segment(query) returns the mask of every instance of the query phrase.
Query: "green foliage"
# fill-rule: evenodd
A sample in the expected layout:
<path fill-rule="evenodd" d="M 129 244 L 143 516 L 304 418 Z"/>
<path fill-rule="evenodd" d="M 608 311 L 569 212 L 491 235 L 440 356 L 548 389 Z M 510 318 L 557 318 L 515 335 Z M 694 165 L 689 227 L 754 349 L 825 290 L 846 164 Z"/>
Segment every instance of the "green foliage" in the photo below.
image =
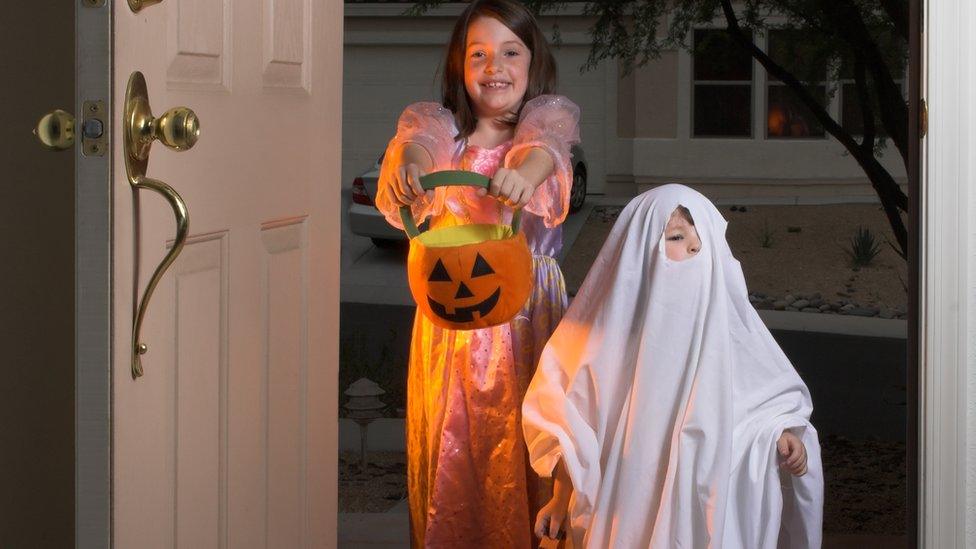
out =
<path fill-rule="evenodd" d="M 869 229 L 859 226 L 857 232 L 851 239 L 849 243 L 849 248 L 845 250 L 851 259 L 854 267 L 858 267 L 869 265 L 880 252 L 881 248 L 881 244 L 877 240 L 875 236 Z"/>

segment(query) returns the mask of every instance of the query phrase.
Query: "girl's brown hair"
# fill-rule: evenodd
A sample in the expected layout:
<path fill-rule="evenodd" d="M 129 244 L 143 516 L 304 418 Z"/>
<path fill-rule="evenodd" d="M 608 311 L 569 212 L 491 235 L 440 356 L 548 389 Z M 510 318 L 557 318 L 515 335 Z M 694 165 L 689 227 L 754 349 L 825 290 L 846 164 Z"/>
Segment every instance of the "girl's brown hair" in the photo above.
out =
<path fill-rule="evenodd" d="M 480 17 L 491 17 L 505 25 L 527 46 L 531 53 L 527 88 L 521 104 L 513 119 L 505 121 L 514 126 L 522 107 L 528 101 L 537 96 L 555 92 L 557 72 L 555 60 L 541 31 L 532 13 L 519 0 L 473 0 L 459 17 L 453 30 L 447 49 L 442 87 L 442 99 L 444 106 L 453 112 L 459 129 L 458 139 L 467 138 L 476 128 L 477 119 L 469 102 L 464 82 L 464 68 L 468 28 L 471 22 Z"/>

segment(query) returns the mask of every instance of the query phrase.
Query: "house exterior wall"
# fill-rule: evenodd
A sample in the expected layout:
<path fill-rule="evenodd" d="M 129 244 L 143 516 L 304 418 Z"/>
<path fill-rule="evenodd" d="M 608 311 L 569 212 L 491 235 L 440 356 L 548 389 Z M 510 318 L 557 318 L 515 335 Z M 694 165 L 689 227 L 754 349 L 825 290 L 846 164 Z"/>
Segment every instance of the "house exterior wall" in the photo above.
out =
<path fill-rule="evenodd" d="M 682 182 L 700 188 L 714 198 L 750 198 L 755 202 L 874 201 L 877 197 L 856 161 L 832 138 L 792 139 L 766 139 L 766 82 L 764 70 L 754 61 L 752 138 L 692 138 L 692 56 L 687 50 L 669 51 L 626 76 L 615 61 L 605 61 L 582 75 L 578 70 L 589 54 L 591 19 L 584 17 L 579 6 L 571 4 L 557 15 L 544 15 L 539 22 L 549 37 L 557 26 L 562 43 L 553 49 L 560 66 L 559 92 L 581 104 L 583 145 L 589 165 L 589 193 L 628 194 L 662 182 Z M 452 24 L 465 5 L 451 3 L 420 17 L 402 17 L 406 4 L 357 4 L 347 4 L 345 23 L 344 126 L 343 184 L 348 187 L 354 177 L 372 165 L 393 133 L 397 114 L 412 101 L 439 99 L 438 73 Z M 882 162 L 900 183 L 906 180 L 902 160 L 891 144 L 882 154 Z M 835 96 L 828 109 L 838 117 L 839 99 Z"/>

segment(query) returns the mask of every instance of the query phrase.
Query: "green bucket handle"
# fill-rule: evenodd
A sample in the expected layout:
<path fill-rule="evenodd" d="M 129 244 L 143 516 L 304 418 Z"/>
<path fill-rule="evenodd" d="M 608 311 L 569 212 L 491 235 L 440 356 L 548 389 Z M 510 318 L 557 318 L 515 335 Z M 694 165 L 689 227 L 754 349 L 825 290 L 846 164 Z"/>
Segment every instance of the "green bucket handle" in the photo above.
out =
<path fill-rule="evenodd" d="M 423 189 L 428 190 L 446 186 L 473 186 L 488 189 L 490 185 L 490 178 L 475 172 L 460 170 L 446 170 L 431 173 L 420 177 L 419 180 Z M 400 206 L 400 215 L 405 231 L 410 238 L 414 238 L 420 234 L 409 206 Z M 514 209 L 511 225 L 513 234 L 518 233 L 521 215 L 521 209 Z"/>

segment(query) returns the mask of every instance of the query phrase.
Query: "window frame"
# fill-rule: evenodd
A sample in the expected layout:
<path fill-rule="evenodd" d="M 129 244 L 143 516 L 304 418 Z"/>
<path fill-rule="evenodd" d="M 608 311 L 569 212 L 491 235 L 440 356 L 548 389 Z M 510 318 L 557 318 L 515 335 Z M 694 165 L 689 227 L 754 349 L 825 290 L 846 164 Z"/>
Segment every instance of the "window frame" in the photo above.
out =
<path fill-rule="evenodd" d="M 705 31 L 724 32 L 724 28 L 711 26 L 692 27 L 692 49 L 689 53 L 690 67 L 689 129 L 689 139 L 697 139 L 712 140 L 716 139 L 733 140 L 754 140 L 756 136 L 755 122 L 756 106 L 757 67 L 755 59 L 749 56 L 750 64 L 750 80 L 696 80 L 695 75 L 695 33 L 699 31 Z M 716 86 L 720 85 L 735 86 L 748 86 L 750 91 L 749 96 L 749 109 L 750 107 L 748 130 L 748 135 L 697 135 L 695 130 L 696 90 L 699 85 L 706 86 Z"/>

